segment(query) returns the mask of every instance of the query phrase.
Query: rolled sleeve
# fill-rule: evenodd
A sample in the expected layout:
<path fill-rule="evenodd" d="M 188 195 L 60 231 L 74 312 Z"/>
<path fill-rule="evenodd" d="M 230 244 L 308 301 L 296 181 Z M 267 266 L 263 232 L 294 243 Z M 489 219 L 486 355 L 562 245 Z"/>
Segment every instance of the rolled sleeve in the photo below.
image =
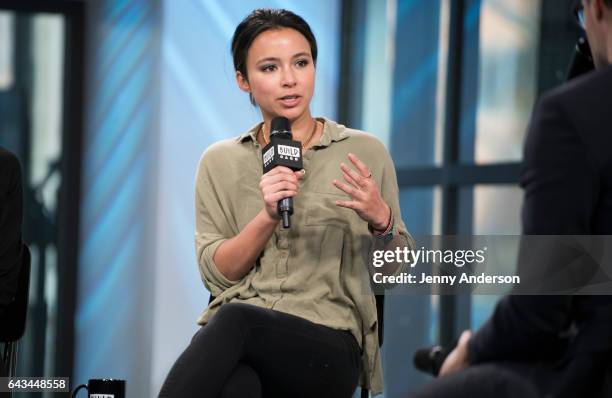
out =
<path fill-rule="evenodd" d="M 215 297 L 221 294 L 224 290 L 237 284 L 240 281 L 232 281 L 225 277 L 218 269 L 214 261 L 214 255 L 218 247 L 227 239 L 222 238 L 213 241 L 207 244 L 198 244 L 198 259 L 200 275 L 205 286 L 211 293 Z"/>
<path fill-rule="evenodd" d="M 235 235 L 230 226 L 226 212 L 223 205 L 224 200 L 222 188 L 214 178 L 215 173 L 210 164 L 209 156 L 206 151 L 200 161 L 196 178 L 196 193 L 195 197 L 196 221 L 195 241 L 196 245 L 196 252 L 200 274 L 205 287 L 216 297 L 228 288 L 235 285 L 240 281 L 231 281 L 220 272 L 214 261 L 214 255 L 218 247 L 225 241 Z"/>

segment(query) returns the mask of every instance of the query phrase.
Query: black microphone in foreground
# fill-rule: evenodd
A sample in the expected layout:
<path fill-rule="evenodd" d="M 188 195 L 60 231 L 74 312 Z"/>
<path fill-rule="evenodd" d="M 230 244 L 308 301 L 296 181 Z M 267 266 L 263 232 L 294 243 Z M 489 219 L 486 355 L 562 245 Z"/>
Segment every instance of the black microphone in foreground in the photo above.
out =
<path fill-rule="evenodd" d="M 262 150 L 263 166 L 263 172 L 264 174 L 277 166 L 284 166 L 296 171 L 303 169 L 301 142 L 291 140 L 292 136 L 290 124 L 288 119 L 284 117 L 276 117 L 271 120 L 270 135 L 270 143 Z M 282 199 L 278 203 L 278 213 L 282 220 L 283 228 L 290 228 L 290 217 L 293 213 L 293 201 L 291 197 Z"/>
<path fill-rule="evenodd" d="M 417 369 L 434 376 L 438 375 L 444 361 L 457 344 L 457 340 L 449 347 L 436 346 L 419 349 L 415 352 L 413 360 L 414 365 Z"/>

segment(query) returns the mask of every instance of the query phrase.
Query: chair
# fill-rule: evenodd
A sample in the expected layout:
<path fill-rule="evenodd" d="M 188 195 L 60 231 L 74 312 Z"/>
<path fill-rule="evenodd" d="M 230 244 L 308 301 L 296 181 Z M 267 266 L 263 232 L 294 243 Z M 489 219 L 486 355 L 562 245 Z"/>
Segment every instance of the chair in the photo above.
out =
<path fill-rule="evenodd" d="M 384 301 L 385 297 L 384 294 L 375 296 L 376 302 L 378 322 L 378 333 L 379 347 L 382 347 L 384 334 Z M 361 388 L 361 398 L 369 398 L 369 390 Z"/>
<path fill-rule="evenodd" d="M 1 359 L 7 368 L 9 378 L 15 376 L 17 363 L 18 343 L 24 333 L 25 329 L 29 292 L 31 261 L 30 252 L 28 246 L 24 244 L 22 247 L 22 261 L 18 279 L 18 287 L 17 294 L 14 301 L 10 303 L 0 321 L 1 328 L 0 333 L 0 342 L 4 343 L 4 348 Z"/>

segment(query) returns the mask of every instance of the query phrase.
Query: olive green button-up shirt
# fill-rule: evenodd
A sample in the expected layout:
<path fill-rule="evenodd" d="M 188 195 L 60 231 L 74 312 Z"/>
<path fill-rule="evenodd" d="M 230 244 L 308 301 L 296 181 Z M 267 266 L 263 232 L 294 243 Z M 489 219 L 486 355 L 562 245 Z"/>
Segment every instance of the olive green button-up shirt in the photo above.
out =
<path fill-rule="evenodd" d="M 262 173 L 261 148 L 255 138 L 259 124 L 237 138 L 221 141 L 210 146 L 204 153 L 199 164 L 196 182 L 196 222 L 195 241 L 200 273 L 204 284 L 215 298 L 197 321 L 204 325 L 222 304 L 230 302 L 246 303 L 292 314 L 331 328 L 350 331 L 362 348 L 362 365 L 361 385 L 376 395 L 382 391 L 382 369 L 378 343 L 376 302 L 369 284 L 371 268 L 371 254 L 375 247 L 390 249 L 399 246 L 415 246 L 402 221 L 398 200 L 398 189 L 394 165 L 388 153 L 380 141 L 370 134 L 347 128 L 328 119 L 320 118 L 325 127 L 319 143 L 303 154 L 305 174 L 300 190 L 294 200 L 294 212 L 289 230 L 279 225 L 248 274 L 238 281 L 228 280 L 216 267 L 213 256 L 217 248 L 226 240 L 238 234 L 264 206 L 259 184 Z M 385 244 L 369 232 L 367 224 L 353 210 L 337 206 L 334 200 L 351 198 L 331 184 L 334 179 L 343 180 L 340 162 L 349 163 L 347 153 L 353 153 L 369 167 L 385 201 L 392 209 L 394 217 L 394 240 Z"/>

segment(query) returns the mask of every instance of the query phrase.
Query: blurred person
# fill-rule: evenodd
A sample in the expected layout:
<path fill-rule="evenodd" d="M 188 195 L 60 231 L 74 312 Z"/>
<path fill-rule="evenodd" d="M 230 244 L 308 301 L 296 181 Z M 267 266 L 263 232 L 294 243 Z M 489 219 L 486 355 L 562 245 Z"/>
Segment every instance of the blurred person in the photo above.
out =
<path fill-rule="evenodd" d="M 414 397 L 487 397 L 491 396 L 552 397 L 612 397 L 612 295 L 596 296 L 506 296 L 498 303 L 490 319 L 476 332 L 464 331 L 456 347 L 445 360 L 440 370 L 438 379 L 422 388 Z M 522 222 L 524 235 L 612 235 L 612 121 L 609 114 L 612 108 L 612 0 L 584 0 L 579 5 L 576 13 L 587 34 L 596 71 L 576 78 L 544 95 L 534 110 L 525 143 L 521 179 L 524 196 Z"/>
<path fill-rule="evenodd" d="M 170 371 L 160 391 L 159 397 L 351 397 L 359 383 L 376 395 L 382 390 L 382 372 L 377 332 L 376 304 L 373 294 L 364 291 L 362 273 L 371 270 L 368 260 L 373 247 L 397 248 L 413 245 L 401 217 L 394 165 L 384 146 L 372 135 L 346 127 L 326 118 L 310 116 L 310 103 L 313 95 L 317 57 L 317 45 L 311 29 L 302 18 L 287 10 L 259 8 L 246 17 L 236 28 L 231 45 L 237 84 L 260 109 L 263 121 L 236 138 L 219 142 L 208 148 L 201 157 L 196 180 L 196 249 L 203 282 L 214 298 L 198 321 L 202 326 Z M 276 115 L 289 119 L 294 140 L 301 141 L 304 169 L 297 172 L 280 165 L 263 175 L 261 151 L 269 142 L 271 121 Z M 280 227 L 277 202 L 286 196 L 294 199 L 293 225 L 290 230 Z"/>
<path fill-rule="evenodd" d="M 22 213 L 22 185 L 20 164 L 17 158 L 9 151 L 0 146 L 0 330 L 5 325 L 2 320 L 7 307 L 14 299 L 17 292 L 18 278 L 21 263 L 22 239 L 21 235 Z M 3 364 L 0 360 L 0 377 L 7 375 Z"/>

